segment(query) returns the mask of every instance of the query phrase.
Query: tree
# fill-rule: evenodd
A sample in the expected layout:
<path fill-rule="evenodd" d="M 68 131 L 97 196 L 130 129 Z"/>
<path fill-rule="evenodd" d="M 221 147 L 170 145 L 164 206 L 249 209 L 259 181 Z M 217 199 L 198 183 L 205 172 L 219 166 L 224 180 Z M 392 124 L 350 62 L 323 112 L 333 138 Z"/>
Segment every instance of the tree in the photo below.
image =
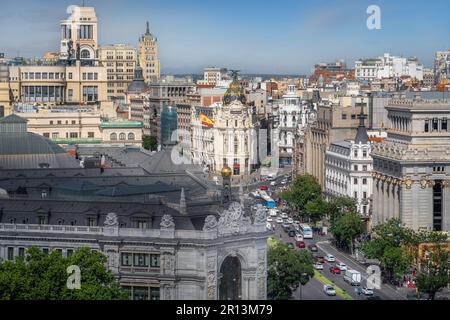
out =
<path fill-rule="evenodd" d="M 428 293 L 428 299 L 434 300 L 436 293 L 450 284 L 450 251 L 448 250 L 446 242 L 437 242 L 428 248 L 428 250 L 424 257 L 422 258 L 416 280 L 418 289 L 421 291 Z"/>
<path fill-rule="evenodd" d="M 305 285 L 314 274 L 312 255 L 305 250 L 297 250 L 291 249 L 285 244 L 278 243 L 272 246 L 269 246 L 268 255 L 268 294 L 269 298 L 277 300 L 286 300 L 292 297 L 293 292 L 297 289 L 300 284 Z"/>
<path fill-rule="evenodd" d="M 354 198 L 346 197 L 333 197 L 328 203 L 327 210 L 327 214 L 331 221 L 347 212 L 355 212 L 357 211 L 356 202 Z"/>
<path fill-rule="evenodd" d="M 327 206 L 328 206 L 327 202 L 325 201 L 321 198 L 316 198 L 316 199 L 309 201 L 305 206 L 305 216 L 309 218 L 314 224 L 321 220 L 327 210 Z"/>
<path fill-rule="evenodd" d="M 77 249 L 71 257 L 64 257 L 58 252 L 45 253 L 37 248 L 29 248 L 27 252 L 26 258 L 18 258 L 14 261 L 5 261 L 0 264 L 0 299 L 15 300 L 101 300 L 128 299 L 127 295 L 120 287 L 112 272 L 105 267 L 107 259 L 102 253 L 86 248 Z M 67 286 L 68 277 L 67 268 L 72 265 L 79 266 L 81 273 L 81 289 L 70 290 Z"/>
<path fill-rule="evenodd" d="M 306 217 L 305 207 L 308 202 L 321 198 L 322 194 L 321 187 L 316 178 L 311 175 L 303 175 L 297 177 L 289 190 L 286 191 L 281 194 L 281 198 L 287 202 L 291 206 L 298 211 L 301 217 Z"/>
<path fill-rule="evenodd" d="M 157 141 L 156 137 L 152 136 L 144 135 L 142 139 L 142 145 L 144 149 L 148 150 L 153 151 L 157 149 Z"/>
<path fill-rule="evenodd" d="M 346 249 L 350 249 L 351 252 L 353 252 L 354 243 L 355 239 L 361 235 L 364 231 L 364 225 L 359 214 L 354 211 L 352 211 L 337 217 L 331 221 L 331 226 L 330 230 L 335 238 L 337 246 Z"/>

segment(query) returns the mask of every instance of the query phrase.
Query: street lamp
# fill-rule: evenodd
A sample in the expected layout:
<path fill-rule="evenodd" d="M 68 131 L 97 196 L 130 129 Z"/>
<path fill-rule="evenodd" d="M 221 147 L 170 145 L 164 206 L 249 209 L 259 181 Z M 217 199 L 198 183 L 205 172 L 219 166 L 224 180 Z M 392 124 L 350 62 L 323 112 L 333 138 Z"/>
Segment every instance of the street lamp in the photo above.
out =
<path fill-rule="evenodd" d="M 308 282 L 309 278 L 308 274 L 306 273 L 302 273 L 300 279 L 300 300 L 302 300 L 302 287 Z"/>

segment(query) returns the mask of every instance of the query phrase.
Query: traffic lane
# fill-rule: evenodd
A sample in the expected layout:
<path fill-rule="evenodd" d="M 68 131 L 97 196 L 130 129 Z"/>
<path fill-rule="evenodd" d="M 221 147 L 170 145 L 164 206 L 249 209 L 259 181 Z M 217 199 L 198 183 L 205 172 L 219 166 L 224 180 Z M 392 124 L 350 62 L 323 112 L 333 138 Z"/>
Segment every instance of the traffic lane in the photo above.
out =
<path fill-rule="evenodd" d="M 324 254 L 331 254 L 335 256 L 337 262 L 341 262 L 346 264 L 350 269 L 356 270 L 360 272 L 362 280 L 360 285 L 365 286 L 368 276 L 365 268 L 344 254 L 339 251 L 330 244 L 325 242 L 326 243 L 318 243 L 317 246 Z M 405 298 L 390 287 L 382 284 L 380 289 L 375 289 L 374 292 L 375 296 L 380 296 L 380 298 L 387 300 L 404 300 Z M 347 286 L 351 286 L 343 280 L 343 276 L 341 275 L 343 281 Z"/>
<path fill-rule="evenodd" d="M 307 284 L 300 289 L 300 287 L 295 291 L 294 296 L 295 298 L 300 300 L 300 294 L 300 290 L 302 290 L 302 298 L 301 300 L 342 300 L 342 298 L 337 295 L 335 296 L 328 296 L 323 290 L 323 284 L 318 280 L 314 278 L 312 278 Z"/>

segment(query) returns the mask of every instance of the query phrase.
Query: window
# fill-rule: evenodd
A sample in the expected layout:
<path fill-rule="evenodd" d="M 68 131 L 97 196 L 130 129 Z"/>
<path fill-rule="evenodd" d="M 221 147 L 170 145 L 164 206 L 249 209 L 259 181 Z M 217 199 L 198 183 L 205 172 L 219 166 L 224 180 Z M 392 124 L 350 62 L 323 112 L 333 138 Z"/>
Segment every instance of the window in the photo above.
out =
<path fill-rule="evenodd" d="M 14 248 L 12 247 L 8 247 L 7 252 L 7 259 L 10 261 L 14 260 Z"/>
<path fill-rule="evenodd" d="M 126 136 L 125 133 L 120 133 L 119 136 L 119 140 L 124 141 L 122 140 L 126 140 Z"/>
<path fill-rule="evenodd" d="M 358 150 L 355 149 L 354 152 L 354 157 L 358 157 Z"/>
<path fill-rule="evenodd" d="M 342 113 L 341 118 L 342 120 L 346 120 L 347 118 L 347 114 L 346 113 Z"/>
<path fill-rule="evenodd" d="M 38 224 L 41 225 L 45 225 L 47 224 L 47 220 L 45 216 L 39 216 L 38 219 Z"/>
<path fill-rule="evenodd" d="M 88 218 L 87 221 L 88 226 L 92 227 L 97 226 L 97 219 L 95 218 Z"/>
<path fill-rule="evenodd" d="M 85 49 L 83 49 L 80 54 L 81 59 L 90 59 L 90 54 L 89 50 Z"/>
<path fill-rule="evenodd" d="M 48 254 L 49 253 L 49 249 L 47 248 L 43 248 L 42 251 L 44 254 Z"/>
<path fill-rule="evenodd" d="M 358 178 L 354 178 L 354 184 L 358 184 Z"/>
<path fill-rule="evenodd" d="M 52 139 L 58 139 L 59 135 L 59 133 L 58 132 L 54 132 L 53 134 L 52 132 Z"/>
<path fill-rule="evenodd" d="M 53 121 L 51 119 L 50 124 L 51 125 L 53 125 Z"/>
<path fill-rule="evenodd" d="M 428 120 L 425 120 L 424 129 L 425 132 L 429 132 L 429 124 Z"/>
<path fill-rule="evenodd" d="M 357 199 L 358 197 L 358 192 L 355 191 L 354 194 L 354 198 Z"/>
<path fill-rule="evenodd" d="M 69 80 L 73 79 L 73 75 L 72 72 L 69 72 L 68 75 L 68 79 L 71 79 Z M 69 91 L 71 90 L 70 88 Z"/>
<path fill-rule="evenodd" d="M 433 118 L 433 131 L 438 131 L 438 120 L 437 118 Z"/>
<path fill-rule="evenodd" d="M 139 229 L 148 229 L 148 222 L 145 220 L 137 220 L 136 223 L 136 227 Z"/>
<path fill-rule="evenodd" d="M 363 178 L 363 185 L 367 185 L 367 178 Z"/>
<path fill-rule="evenodd" d="M 149 256 L 148 254 L 140 253 L 136 253 L 134 254 L 133 255 L 133 266 L 138 267 L 148 267 L 149 265 Z"/>
<path fill-rule="evenodd" d="M 67 254 L 66 252 L 67 257 L 69 257 L 73 255 L 73 250 L 71 249 L 67 249 Z"/>
<path fill-rule="evenodd" d="M 73 139 L 79 138 L 78 137 L 78 133 L 76 132 L 71 132 L 70 134 L 70 138 Z"/>
<path fill-rule="evenodd" d="M 447 131 L 447 119 L 445 118 L 441 120 L 441 130 L 443 131 Z"/>
<path fill-rule="evenodd" d="M 43 133 L 43 135 L 45 138 L 49 138 L 50 137 L 50 133 Z"/>
<path fill-rule="evenodd" d="M 367 165 L 363 165 L 363 171 L 367 171 Z"/>
<path fill-rule="evenodd" d="M 110 140 L 114 141 L 117 140 L 117 134 L 115 133 L 111 133 L 110 136 Z"/>
<path fill-rule="evenodd" d="M 72 101 L 73 97 L 73 89 L 68 89 L 68 100 L 71 101 Z"/>
<path fill-rule="evenodd" d="M 160 258 L 159 254 L 150 254 L 150 267 L 155 268 L 159 268 L 160 266 Z"/>
<path fill-rule="evenodd" d="M 94 138 L 94 132 L 88 132 L 88 138 Z"/>
<path fill-rule="evenodd" d="M 98 100 L 98 87 L 96 86 L 84 86 L 83 89 L 83 101 L 90 102 L 94 102 Z"/>
<path fill-rule="evenodd" d="M 132 254 L 130 253 L 122 253 L 121 257 L 122 257 L 121 261 L 121 265 L 124 266 L 132 266 Z"/>
<path fill-rule="evenodd" d="M 22 247 L 18 249 L 18 255 L 20 258 L 24 258 L 25 256 L 25 248 Z"/>
<path fill-rule="evenodd" d="M 363 198 L 366 199 L 367 197 L 367 192 L 363 192 Z"/>
<path fill-rule="evenodd" d="M 134 140 L 135 138 L 135 137 L 134 133 L 129 133 L 128 136 L 128 140 Z"/>
<path fill-rule="evenodd" d="M 358 171 L 358 165 L 354 165 L 354 171 Z"/>

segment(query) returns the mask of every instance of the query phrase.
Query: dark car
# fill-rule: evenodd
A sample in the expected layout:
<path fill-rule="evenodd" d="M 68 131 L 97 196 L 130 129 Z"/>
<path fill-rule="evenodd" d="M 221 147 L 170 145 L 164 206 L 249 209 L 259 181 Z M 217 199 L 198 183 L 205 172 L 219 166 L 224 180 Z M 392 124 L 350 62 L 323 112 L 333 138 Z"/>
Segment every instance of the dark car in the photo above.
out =
<path fill-rule="evenodd" d="M 294 245 L 292 243 L 288 243 L 288 248 L 290 249 L 294 249 Z"/>
<path fill-rule="evenodd" d="M 296 233 L 295 229 L 291 228 L 288 232 L 289 237 L 295 237 Z"/>
<path fill-rule="evenodd" d="M 316 245 L 309 245 L 308 248 L 311 252 L 318 252 L 318 249 Z"/>
<path fill-rule="evenodd" d="M 317 263 L 321 263 L 324 264 L 325 262 L 325 260 L 323 256 L 315 256 L 314 258 Z"/>
<path fill-rule="evenodd" d="M 336 266 L 331 266 L 333 267 L 329 267 L 331 268 L 329 269 L 332 274 L 341 274 L 341 272 L 340 268 L 339 268 Z"/>

